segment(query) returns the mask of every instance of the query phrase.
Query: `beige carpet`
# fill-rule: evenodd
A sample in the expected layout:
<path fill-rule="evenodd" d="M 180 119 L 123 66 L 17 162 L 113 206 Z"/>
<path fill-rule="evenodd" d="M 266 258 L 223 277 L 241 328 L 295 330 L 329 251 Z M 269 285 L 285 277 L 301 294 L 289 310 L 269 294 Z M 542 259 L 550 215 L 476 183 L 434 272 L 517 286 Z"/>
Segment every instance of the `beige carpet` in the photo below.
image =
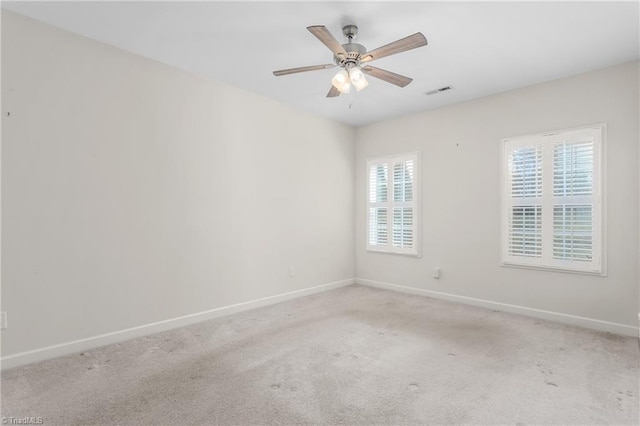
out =
<path fill-rule="evenodd" d="M 354 285 L 320 294 L 46 362 L 2 372 L 2 415 L 6 417 L 42 416 L 45 425 L 134 425 L 235 424 L 239 425 L 344 424 L 638 424 L 639 358 L 638 340 L 493 311 Z"/>

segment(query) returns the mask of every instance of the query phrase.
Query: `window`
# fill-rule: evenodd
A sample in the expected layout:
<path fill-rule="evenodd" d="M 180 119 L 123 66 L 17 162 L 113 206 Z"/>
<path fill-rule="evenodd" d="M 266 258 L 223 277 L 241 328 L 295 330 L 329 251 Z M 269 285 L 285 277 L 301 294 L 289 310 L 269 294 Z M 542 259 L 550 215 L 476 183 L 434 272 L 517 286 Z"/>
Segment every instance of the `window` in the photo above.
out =
<path fill-rule="evenodd" d="M 602 147 L 606 129 L 604 124 L 554 133 L 507 139 L 503 141 L 502 200 L 502 264 L 507 265 L 547 268 L 590 273 L 600 273 L 604 271 L 603 264 Z"/>
<path fill-rule="evenodd" d="M 368 174 L 367 208 L 368 219 L 367 250 L 401 254 L 419 255 L 419 244 L 418 237 L 419 233 L 418 190 L 418 153 L 411 153 L 388 157 L 369 160 L 367 164 Z"/>

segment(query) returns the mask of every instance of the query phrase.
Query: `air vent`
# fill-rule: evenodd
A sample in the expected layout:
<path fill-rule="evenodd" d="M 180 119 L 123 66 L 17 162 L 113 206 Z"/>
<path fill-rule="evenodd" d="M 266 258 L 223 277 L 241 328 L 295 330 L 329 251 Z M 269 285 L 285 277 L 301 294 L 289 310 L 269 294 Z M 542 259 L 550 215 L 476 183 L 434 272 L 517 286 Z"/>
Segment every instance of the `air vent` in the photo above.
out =
<path fill-rule="evenodd" d="M 450 86 L 447 86 L 426 92 L 426 95 L 432 95 L 445 91 L 450 90 L 454 87 Z"/>

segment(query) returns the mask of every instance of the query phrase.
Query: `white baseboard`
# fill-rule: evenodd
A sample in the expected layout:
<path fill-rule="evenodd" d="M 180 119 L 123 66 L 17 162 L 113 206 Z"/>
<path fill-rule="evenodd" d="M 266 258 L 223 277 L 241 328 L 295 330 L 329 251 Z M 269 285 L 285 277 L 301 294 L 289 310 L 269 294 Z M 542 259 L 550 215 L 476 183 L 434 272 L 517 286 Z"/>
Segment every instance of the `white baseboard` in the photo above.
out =
<path fill-rule="evenodd" d="M 75 353 L 144 336 L 232 314 L 282 302 L 353 284 L 356 281 L 352 278 L 276 295 L 213 309 L 153 323 L 73 341 L 15 354 L 4 357 L 0 360 L 1 369 L 3 370 Z"/>
<path fill-rule="evenodd" d="M 638 337 L 640 332 L 640 327 L 638 327 L 572 315 L 502 303 L 469 297 L 434 291 L 405 286 L 361 278 L 355 278 L 356 283 L 368 286 L 438 299 L 497 310 L 561 323 L 623 335 Z"/>

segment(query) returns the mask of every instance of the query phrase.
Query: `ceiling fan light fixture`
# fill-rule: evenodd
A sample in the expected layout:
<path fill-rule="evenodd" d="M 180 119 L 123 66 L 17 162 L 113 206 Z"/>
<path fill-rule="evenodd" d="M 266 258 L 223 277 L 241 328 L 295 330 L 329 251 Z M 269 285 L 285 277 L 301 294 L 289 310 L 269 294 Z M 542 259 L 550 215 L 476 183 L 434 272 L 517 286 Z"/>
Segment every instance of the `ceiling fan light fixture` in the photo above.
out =
<path fill-rule="evenodd" d="M 358 92 L 368 86 L 368 82 L 365 77 L 364 74 L 359 67 L 354 67 L 349 70 L 349 74 L 350 80 L 354 87 L 355 87 Z"/>
<path fill-rule="evenodd" d="M 343 93 L 349 93 L 352 85 L 359 91 L 368 86 L 368 82 L 364 75 L 365 74 L 400 87 L 406 87 L 412 80 L 411 78 L 369 65 L 369 62 L 388 56 L 393 55 L 427 45 L 427 41 L 423 34 L 419 32 L 387 44 L 372 50 L 367 50 L 363 45 L 353 42 L 357 35 L 358 29 L 356 25 L 351 24 L 343 26 L 343 34 L 349 41 L 345 44 L 341 44 L 324 25 L 315 25 L 307 27 L 308 31 L 333 52 L 333 63 L 293 68 L 273 71 L 274 76 L 280 76 L 297 73 L 332 68 L 337 66 L 342 69 L 331 79 L 332 85 L 326 96 L 333 99 Z"/>
<path fill-rule="evenodd" d="M 332 81 L 332 85 L 338 89 L 342 93 L 349 93 L 351 85 L 348 72 L 346 70 L 342 69 L 333 77 Z"/>

